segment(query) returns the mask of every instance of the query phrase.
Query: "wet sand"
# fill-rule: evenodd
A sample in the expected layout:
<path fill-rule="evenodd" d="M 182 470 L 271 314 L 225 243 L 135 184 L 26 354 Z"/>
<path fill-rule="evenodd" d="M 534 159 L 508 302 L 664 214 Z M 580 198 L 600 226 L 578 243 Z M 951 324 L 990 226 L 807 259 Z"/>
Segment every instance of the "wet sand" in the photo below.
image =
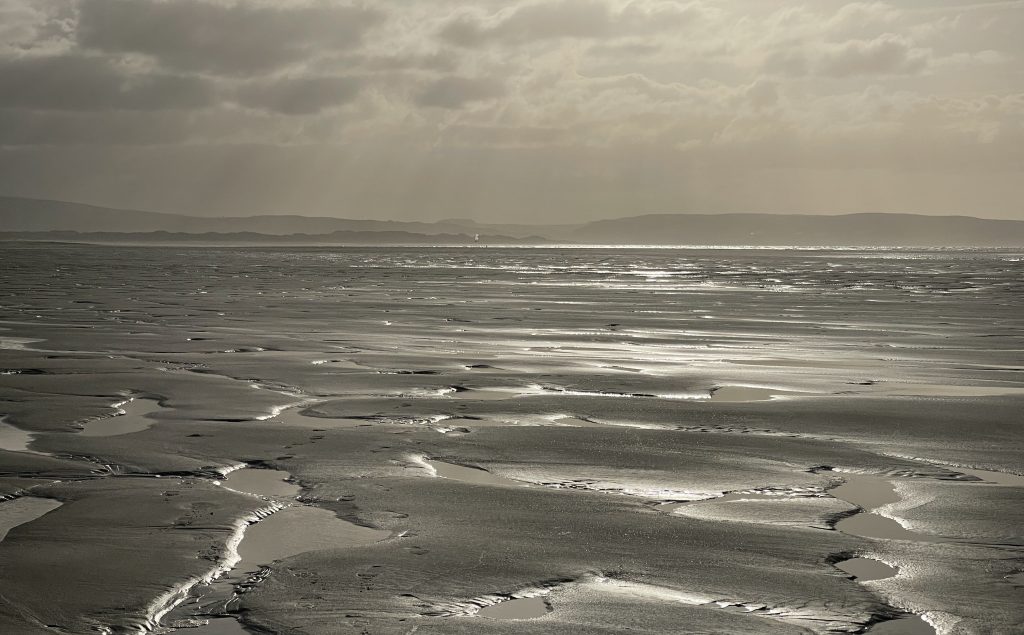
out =
<path fill-rule="evenodd" d="M 963 251 L 465 250 L 107 248 L 15 245 L 0 280 L 17 302 L 0 303 L 0 495 L 0 515 L 34 504 L 0 542 L 0 632 L 23 633 L 168 630 L 184 633 L 483 633 L 715 632 L 757 635 L 840 632 L 1008 632 L 1024 621 L 1020 600 L 1024 478 L 1020 476 L 1024 289 L 999 252 Z M 126 395 L 137 397 L 112 418 L 110 406 Z"/>

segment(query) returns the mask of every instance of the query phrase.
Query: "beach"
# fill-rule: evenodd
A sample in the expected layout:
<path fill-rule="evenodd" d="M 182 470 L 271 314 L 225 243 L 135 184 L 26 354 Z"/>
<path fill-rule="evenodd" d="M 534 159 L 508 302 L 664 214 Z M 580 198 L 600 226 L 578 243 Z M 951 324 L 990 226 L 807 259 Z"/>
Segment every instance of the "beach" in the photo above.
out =
<path fill-rule="evenodd" d="M 1024 625 L 1024 282 L 1021 251 L 1003 249 L 877 249 L 337 247 L 224 248 L 8 244 L 0 273 L 0 631 L 8 633 L 420 633 L 1015 633 Z"/>

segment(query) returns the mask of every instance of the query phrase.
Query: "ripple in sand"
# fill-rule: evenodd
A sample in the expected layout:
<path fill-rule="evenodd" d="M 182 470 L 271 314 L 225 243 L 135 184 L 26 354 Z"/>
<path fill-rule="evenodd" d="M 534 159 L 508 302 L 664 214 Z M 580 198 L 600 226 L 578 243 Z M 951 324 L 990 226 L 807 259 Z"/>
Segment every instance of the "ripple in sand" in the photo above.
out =
<path fill-rule="evenodd" d="M 498 486 L 528 487 L 527 484 L 498 476 L 482 469 L 462 466 L 435 460 L 423 460 L 433 470 L 436 476 L 477 485 Z"/>
<path fill-rule="evenodd" d="M 62 505 L 58 500 L 28 496 L 24 496 L 0 503 L 0 542 L 4 539 L 11 529 L 37 519 Z"/>
<path fill-rule="evenodd" d="M 482 617 L 495 619 L 512 620 L 533 619 L 545 616 L 552 609 L 544 597 L 536 597 L 512 599 L 483 608 L 476 614 Z"/>
<path fill-rule="evenodd" d="M 227 475 L 224 485 L 228 488 L 236 491 L 266 498 L 294 498 L 300 493 L 300 486 L 287 482 L 291 475 L 286 471 L 252 468 L 244 468 L 232 472 Z"/>
<path fill-rule="evenodd" d="M 874 635 L 935 635 L 936 632 L 932 626 L 919 616 L 908 617 L 881 622 L 871 627 L 868 632 Z"/>
<path fill-rule="evenodd" d="M 858 557 L 835 563 L 835 567 L 853 576 L 857 581 L 862 582 L 889 578 L 894 576 L 898 573 L 898 569 L 877 560 L 866 558 Z"/>
<path fill-rule="evenodd" d="M 121 435 L 144 431 L 152 426 L 156 422 L 148 416 L 164 409 L 156 400 L 144 398 L 133 398 L 128 401 L 114 405 L 120 411 L 114 416 L 87 421 L 79 435 L 87 437 L 105 437 Z"/>

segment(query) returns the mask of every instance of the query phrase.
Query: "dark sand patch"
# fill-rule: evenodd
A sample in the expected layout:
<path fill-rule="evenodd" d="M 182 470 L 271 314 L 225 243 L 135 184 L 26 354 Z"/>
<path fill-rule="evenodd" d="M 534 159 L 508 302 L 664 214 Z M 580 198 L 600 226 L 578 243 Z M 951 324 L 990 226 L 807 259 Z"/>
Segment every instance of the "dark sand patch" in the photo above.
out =
<path fill-rule="evenodd" d="M 835 567 L 855 577 L 857 581 L 862 582 L 889 578 L 894 576 L 898 573 L 898 569 L 877 560 L 866 558 L 858 557 L 836 563 Z"/>
<path fill-rule="evenodd" d="M 152 426 L 156 422 L 148 416 L 165 409 L 156 400 L 145 398 L 133 398 L 128 401 L 114 405 L 120 411 L 114 416 L 87 421 L 79 435 L 89 437 L 108 437 L 144 431 Z"/>
<path fill-rule="evenodd" d="M 0 542 L 4 539 L 10 530 L 18 526 L 32 521 L 61 506 L 62 502 L 52 499 L 27 496 L 23 496 L 4 502 L 0 502 Z"/>
<path fill-rule="evenodd" d="M 481 609 L 476 615 L 493 619 L 512 620 L 534 619 L 544 616 L 552 610 L 550 606 L 543 596 L 511 599 Z"/>

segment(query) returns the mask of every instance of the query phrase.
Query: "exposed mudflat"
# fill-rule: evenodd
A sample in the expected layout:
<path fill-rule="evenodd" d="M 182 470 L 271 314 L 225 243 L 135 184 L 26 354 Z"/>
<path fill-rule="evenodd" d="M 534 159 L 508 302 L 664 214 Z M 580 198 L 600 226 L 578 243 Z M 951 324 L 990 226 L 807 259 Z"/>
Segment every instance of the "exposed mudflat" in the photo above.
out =
<path fill-rule="evenodd" d="M 0 633 L 94 632 L 378 634 L 807 633 L 1012 633 L 1024 622 L 1024 443 L 1023 282 L 1013 253 L 998 250 L 858 251 L 511 249 L 250 249 L 136 248 L 13 244 L 5 247 L 0 292 Z"/>

